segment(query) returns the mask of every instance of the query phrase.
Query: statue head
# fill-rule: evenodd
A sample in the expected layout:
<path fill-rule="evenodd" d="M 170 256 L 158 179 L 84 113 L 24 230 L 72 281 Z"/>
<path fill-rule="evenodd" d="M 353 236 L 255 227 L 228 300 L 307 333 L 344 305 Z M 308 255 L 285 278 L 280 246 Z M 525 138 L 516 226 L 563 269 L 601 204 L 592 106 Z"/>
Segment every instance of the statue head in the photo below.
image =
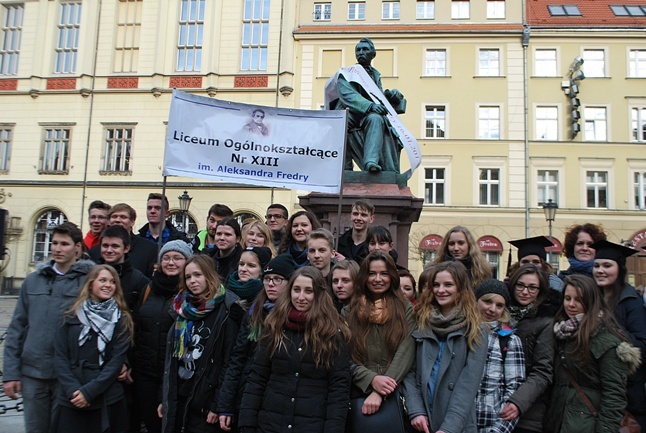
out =
<path fill-rule="evenodd" d="M 355 54 L 357 62 L 363 66 L 369 66 L 376 55 L 375 47 L 371 39 L 367 38 L 362 38 L 355 47 Z"/>

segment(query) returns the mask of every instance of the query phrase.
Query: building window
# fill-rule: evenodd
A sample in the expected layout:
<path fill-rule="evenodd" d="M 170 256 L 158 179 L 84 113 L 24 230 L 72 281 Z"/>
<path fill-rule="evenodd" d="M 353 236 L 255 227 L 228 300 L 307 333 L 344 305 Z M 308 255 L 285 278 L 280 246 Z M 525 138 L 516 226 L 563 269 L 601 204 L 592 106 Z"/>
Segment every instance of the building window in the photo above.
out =
<path fill-rule="evenodd" d="M 607 141 L 607 125 L 606 108 L 602 107 L 585 107 L 584 111 L 585 121 L 585 140 L 590 141 Z"/>
<path fill-rule="evenodd" d="M 446 76 L 446 49 L 426 49 L 426 57 L 425 76 Z"/>
<path fill-rule="evenodd" d="M 245 0 L 243 24 L 242 57 L 241 70 L 267 70 L 267 53 L 269 26 L 270 0 Z"/>
<path fill-rule="evenodd" d="M 646 142 L 646 107 L 639 107 L 637 108 L 632 108 L 631 111 L 632 125 L 631 123 L 632 131 L 632 140 L 639 142 Z"/>
<path fill-rule="evenodd" d="M 558 139 L 558 108 L 554 106 L 538 106 L 536 109 L 536 140 L 547 140 L 554 141 Z"/>
<path fill-rule="evenodd" d="M 500 139 L 500 107 L 494 106 L 480 106 L 478 112 L 479 118 L 478 133 L 480 139 Z"/>
<path fill-rule="evenodd" d="M 548 250 L 546 253 L 546 261 L 551 265 L 553 269 L 555 274 L 558 273 L 559 269 L 559 263 L 560 253 L 554 252 L 550 253 Z"/>
<path fill-rule="evenodd" d="M 394 20 L 399 19 L 400 15 L 400 5 L 399 1 L 383 1 L 382 4 L 382 19 L 387 20 Z"/>
<path fill-rule="evenodd" d="M 487 3 L 487 19 L 505 19 L 505 0 L 488 0 Z"/>
<path fill-rule="evenodd" d="M 205 0 L 181 0 L 177 52 L 177 61 L 176 70 L 181 72 L 186 71 L 201 71 L 201 66 L 204 30 Z"/>
<path fill-rule="evenodd" d="M 452 0 L 452 13 L 451 15 L 452 19 L 469 19 L 470 15 L 470 5 L 469 1 L 457 0 Z"/>
<path fill-rule="evenodd" d="M 642 210 L 646 210 L 646 172 L 642 171 L 643 172 L 634 172 L 634 205 L 636 209 Z"/>
<path fill-rule="evenodd" d="M 537 194 L 538 202 L 537 204 L 539 207 L 548 202 L 549 199 L 556 203 L 558 202 L 558 180 L 559 174 L 558 170 L 537 170 Z"/>
<path fill-rule="evenodd" d="M 175 211 L 170 213 L 170 220 L 174 227 L 179 231 L 186 234 L 189 240 L 192 240 L 198 232 L 198 226 L 196 222 L 192 216 L 187 212 Z"/>
<path fill-rule="evenodd" d="M 365 20 L 365 2 L 353 2 L 348 4 L 348 20 Z"/>
<path fill-rule="evenodd" d="M 646 50 L 635 49 L 629 51 L 629 77 L 639 77 L 643 78 L 646 77 Z"/>
<path fill-rule="evenodd" d="M 136 72 L 138 64 L 141 24 L 143 0 L 120 0 L 118 4 L 117 29 L 115 41 L 114 72 Z"/>
<path fill-rule="evenodd" d="M 131 159 L 134 129 L 130 127 L 112 127 L 105 129 L 105 135 L 104 158 L 102 171 L 106 173 L 132 173 Z"/>
<path fill-rule="evenodd" d="M 429 264 L 434 262 L 434 261 L 437 256 L 437 250 L 422 250 L 421 252 L 422 258 L 422 262 L 424 267 Z"/>
<path fill-rule="evenodd" d="M 9 169 L 9 164 L 11 152 L 11 147 L 13 135 L 13 132 L 12 128 L 0 125 L 0 172 L 8 173 Z"/>
<path fill-rule="evenodd" d="M 581 13 L 577 5 L 548 5 L 548 10 L 552 16 L 581 16 Z"/>
<path fill-rule="evenodd" d="M 416 1 L 416 19 L 435 19 L 435 1 Z"/>
<path fill-rule="evenodd" d="M 67 128 L 47 128 L 44 133 L 44 139 L 42 151 L 40 171 L 41 174 L 67 174 L 69 167 L 69 157 L 71 129 Z"/>
<path fill-rule="evenodd" d="M 331 18 L 331 7 L 332 7 L 331 3 L 314 3 L 314 21 L 329 21 Z"/>
<path fill-rule="evenodd" d="M 607 208 L 608 175 L 608 172 L 604 171 L 586 171 L 587 208 Z"/>
<path fill-rule="evenodd" d="M 500 76 L 500 54 L 498 49 L 479 49 L 479 76 Z"/>
<path fill-rule="evenodd" d="M 445 106 L 426 106 L 425 115 L 425 138 L 445 138 L 446 116 Z"/>
<path fill-rule="evenodd" d="M 583 51 L 583 57 L 584 63 L 582 67 L 586 77 L 605 77 L 605 51 L 602 49 L 587 49 Z"/>
<path fill-rule="evenodd" d="M 499 269 L 499 264 L 500 254 L 499 252 L 491 251 L 485 251 L 484 253 L 487 261 L 491 267 L 492 273 L 492 274 L 491 278 L 498 279 Z"/>
<path fill-rule="evenodd" d="M 80 36 L 81 6 L 81 2 L 76 3 L 71 2 L 67 3 L 61 3 L 61 10 L 60 19 L 58 25 L 58 34 L 56 48 L 56 56 L 54 73 L 74 73 L 76 70 L 76 66 L 79 40 Z"/>
<path fill-rule="evenodd" d="M 16 75 L 18 70 L 18 66 L 24 8 L 22 4 L 16 4 L 14 5 L 2 5 L 3 10 L 1 26 L 2 32 L 2 45 L 0 45 L 0 75 Z"/>
<path fill-rule="evenodd" d="M 436 205 L 445 205 L 445 185 L 446 181 L 444 168 L 425 168 L 425 204 Z"/>
<path fill-rule="evenodd" d="M 50 247 L 53 234 L 53 229 L 57 226 L 67 221 L 67 217 L 63 212 L 56 210 L 49 210 L 40 215 L 37 220 L 34 227 L 34 240 L 32 256 L 32 262 L 40 262 L 46 259 L 50 254 Z"/>
<path fill-rule="evenodd" d="M 547 77 L 552 77 L 557 76 L 557 53 L 556 49 L 538 49 L 534 51 L 535 60 L 534 64 L 535 68 L 534 73 L 536 76 Z"/>
<path fill-rule="evenodd" d="M 642 17 L 646 16 L 646 5 L 641 6 L 637 5 L 609 5 L 614 14 L 619 17 L 624 17 L 628 16 L 637 17 Z"/>
<path fill-rule="evenodd" d="M 500 170 L 492 168 L 484 168 L 479 170 L 479 205 L 484 206 L 499 206 L 500 186 Z"/>

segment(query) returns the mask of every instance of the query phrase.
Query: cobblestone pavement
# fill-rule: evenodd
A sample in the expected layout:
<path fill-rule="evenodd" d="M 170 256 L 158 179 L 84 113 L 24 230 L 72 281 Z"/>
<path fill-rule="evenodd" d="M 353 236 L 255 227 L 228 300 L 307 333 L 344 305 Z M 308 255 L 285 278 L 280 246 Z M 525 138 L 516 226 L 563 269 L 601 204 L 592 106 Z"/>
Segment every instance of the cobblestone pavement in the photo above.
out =
<path fill-rule="evenodd" d="M 0 388 L 0 432 L 5 433 L 24 433 L 24 427 L 23 412 L 16 409 L 22 407 L 22 400 L 15 401 L 8 398 Z M 13 296 L 0 296 L 0 340 L 4 340 L 4 336 L 14 311 L 17 297 Z M 0 372 L 2 368 L 3 360 L 4 344 L 0 341 Z"/>

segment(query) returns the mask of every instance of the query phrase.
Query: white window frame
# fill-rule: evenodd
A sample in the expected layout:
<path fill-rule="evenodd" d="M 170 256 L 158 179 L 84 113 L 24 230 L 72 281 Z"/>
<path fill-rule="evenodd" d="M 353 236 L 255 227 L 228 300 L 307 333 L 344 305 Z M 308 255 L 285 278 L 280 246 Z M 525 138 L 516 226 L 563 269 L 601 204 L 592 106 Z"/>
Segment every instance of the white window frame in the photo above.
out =
<path fill-rule="evenodd" d="M 13 139 L 13 131 L 15 124 L 0 124 L 0 173 L 5 174 L 9 172 L 12 147 Z"/>
<path fill-rule="evenodd" d="M 102 157 L 100 174 L 132 174 L 133 160 L 134 130 L 136 124 L 131 123 L 127 124 L 104 124 L 104 139 L 102 153 Z"/>
<path fill-rule="evenodd" d="M 271 0 L 244 0 L 243 25 L 241 55 L 241 71 L 266 71 L 268 58 L 269 22 Z M 259 5 L 260 11 L 256 10 L 256 4 Z"/>
<path fill-rule="evenodd" d="M 628 166 L 629 168 L 628 173 L 629 197 L 631 197 L 629 207 L 632 210 L 646 210 L 646 159 L 628 159 Z"/>
<path fill-rule="evenodd" d="M 555 185 L 553 182 L 541 182 L 539 179 L 539 171 L 551 171 L 557 173 L 556 192 L 555 196 L 542 197 L 546 199 L 552 198 L 555 203 L 565 203 L 565 189 L 564 185 L 565 173 L 565 158 L 555 157 L 530 157 L 531 171 L 531 184 L 532 186 L 530 199 L 536 208 L 542 208 L 541 195 L 539 192 L 541 186 Z"/>
<path fill-rule="evenodd" d="M 506 15 L 506 7 L 505 0 L 488 0 L 486 8 L 487 10 L 487 19 L 505 19 Z"/>
<path fill-rule="evenodd" d="M 452 155 L 434 155 L 432 156 L 422 156 L 422 160 L 418 176 L 419 181 L 418 182 L 419 187 L 418 194 L 425 199 L 424 204 L 426 206 L 434 207 L 451 206 L 451 184 L 450 184 L 452 168 L 451 169 Z M 444 203 L 440 204 L 434 204 L 426 201 L 426 168 L 433 169 L 444 169 Z"/>
<path fill-rule="evenodd" d="M 362 1 L 363 2 L 348 2 L 348 20 L 352 21 L 359 20 L 365 20 L 365 16 L 366 2 Z"/>
<path fill-rule="evenodd" d="M 416 19 L 421 20 L 431 19 L 435 19 L 435 1 L 433 0 L 429 1 L 425 0 L 418 0 L 416 3 Z"/>
<path fill-rule="evenodd" d="M 24 4 L 21 3 L 17 4 L 5 4 L 1 5 L 3 10 L 1 18 L 0 27 L 2 35 L 0 42 L 0 75 L 17 75 L 18 71 L 23 20 L 24 18 Z"/>
<path fill-rule="evenodd" d="M 425 51 L 424 76 L 431 77 L 444 77 L 448 76 L 448 50 L 444 48 L 426 48 Z M 443 53 L 443 59 L 438 59 L 437 54 L 440 54 Z"/>
<path fill-rule="evenodd" d="M 505 207 L 507 202 L 507 157 L 499 157 L 489 156 L 487 157 L 473 157 L 473 205 L 476 207 L 490 207 L 492 208 Z M 488 169 L 496 169 L 499 173 L 499 178 L 497 182 L 498 188 L 498 204 L 496 205 L 480 204 L 480 185 L 484 183 L 480 181 L 480 170 L 486 170 Z"/>
<path fill-rule="evenodd" d="M 581 202 L 580 204 L 582 209 L 615 209 L 615 196 L 613 188 L 615 184 L 614 179 L 614 158 L 579 158 L 580 172 L 580 176 L 581 194 L 580 192 Z M 587 192 L 588 188 L 587 175 L 588 171 L 607 172 L 606 191 L 606 207 L 600 207 L 596 208 L 587 206 Z"/>
<path fill-rule="evenodd" d="M 646 78 L 646 49 L 629 49 L 627 57 L 628 59 L 628 76 L 632 78 Z"/>
<path fill-rule="evenodd" d="M 426 205 L 441 206 L 445 206 L 445 192 L 447 188 L 446 169 L 443 167 L 424 167 L 424 187 L 425 185 L 424 204 Z M 438 193 L 441 188 L 441 199 L 438 198 Z"/>
<path fill-rule="evenodd" d="M 554 48 L 536 48 L 534 51 L 534 76 L 541 77 L 558 77 L 559 63 L 558 61 L 559 57 L 558 49 Z M 549 58 L 552 56 L 542 56 L 547 53 L 553 53 L 553 59 Z"/>
<path fill-rule="evenodd" d="M 501 50 L 498 48 L 480 48 L 478 51 L 478 77 L 497 77 L 501 76 L 502 65 L 501 58 Z M 491 56 L 495 53 L 498 56 Z M 487 54 L 486 57 L 482 55 Z"/>
<path fill-rule="evenodd" d="M 313 18 L 314 21 L 331 21 L 331 15 L 332 3 L 314 3 L 314 7 Z"/>
<path fill-rule="evenodd" d="M 639 106 L 630 106 L 631 126 L 630 133 L 631 141 L 635 142 L 646 143 L 646 105 Z"/>
<path fill-rule="evenodd" d="M 39 174 L 69 174 L 71 146 L 72 128 L 67 124 L 63 125 L 48 125 L 43 127 L 43 136 L 41 146 L 41 153 L 39 165 Z"/>
<path fill-rule="evenodd" d="M 176 71 L 181 72 L 191 72 L 200 71 L 202 66 L 203 42 L 204 40 L 206 0 L 180 0 L 179 7 L 179 12 L 176 63 Z"/>
<path fill-rule="evenodd" d="M 470 19 L 470 1 L 466 0 L 452 0 L 451 5 L 451 19 Z"/>
<path fill-rule="evenodd" d="M 602 106 L 585 106 L 583 109 L 583 125 L 584 141 L 596 141 L 605 142 L 609 141 L 609 131 L 608 126 L 609 122 L 608 107 Z M 603 118 L 598 116 L 603 112 Z"/>
<path fill-rule="evenodd" d="M 486 104 L 477 106 L 478 118 L 478 123 L 477 127 L 478 135 L 478 139 L 489 140 L 501 140 L 502 112 L 500 105 Z M 491 132 L 497 130 L 497 135 Z"/>
<path fill-rule="evenodd" d="M 59 74 L 71 74 L 76 72 L 76 69 L 80 36 L 80 29 L 82 9 L 82 2 L 79 1 L 61 2 L 60 9 L 59 20 L 57 24 L 57 33 L 55 53 L 54 73 Z"/>
<path fill-rule="evenodd" d="M 61 211 L 57 209 L 48 209 L 40 214 L 36 220 L 33 231 L 34 235 L 33 239 L 31 259 L 31 263 L 41 262 L 48 258 L 50 254 L 50 248 L 53 235 L 53 229 L 68 220 L 67 216 Z"/>
<path fill-rule="evenodd" d="M 113 70 L 118 73 L 136 72 L 138 64 L 139 51 L 143 5 L 143 0 L 119 0 L 117 8 L 117 18 L 115 40 L 115 56 Z"/>
<path fill-rule="evenodd" d="M 388 1 L 382 1 L 382 20 L 400 20 L 400 3 L 398 0 L 396 1 L 386 0 Z"/>
<path fill-rule="evenodd" d="M 586 78 L 600 78 L 607 77 L 607 54 L 606 49 L 597 47 L 593 48 L 584 48 L 581 55 L 584 61 L 584 62 L 581 68 L 584 73 Z"/>
<path fill-rule="evenodd" d="M 500 274 L 500 262 L 501 252 L 497 251 L 483 251 L 484 255 L 487 262 L 491 266 L 492 274 L 492 278 L 498 279 L 498 277 Z"/>
<path fill-rule="evenodd" d="M 535 139 L 542 141 L 558 141 L 559 137 L 559 106 L 543 105 L 535 105 L 534 108 L 535 130 Z M 551 133 L 552 129 L 554 131 L 552 136 Z M 546 117 L 542 117 L 544 113 Z M 548 116 L 548 114 L 552 114 L 552 116 Z"/>
<path fill-rule="evenodd" d="M 422 136 L 426 139 L 447 139 L 448 113 L 448 108 L 446 104 L 434 104 L 430 103 L 423 105 L 422 110 L 423 119 L 422 125 L 423 129 Z M 435 132 L 432 134 L 428 134 L 429 127 L 427 125 L 427 121 L 435 121 L 430 129 Z M 429 116 L 426 114 L 430 111 L 436 115 Z M 438 115 L 438 113 L 443 113 L 443 116 Z M 437 134 L 439 135 L 432 135 Z"/>
<path fill-rule="evenodd" d="M 558 170 L 541 169 L 536 169 L 537 206 L 540 207 L 549 202 L 550 198 L 554 203 L 558 203 L 559 178 L 559 174 Z"/>

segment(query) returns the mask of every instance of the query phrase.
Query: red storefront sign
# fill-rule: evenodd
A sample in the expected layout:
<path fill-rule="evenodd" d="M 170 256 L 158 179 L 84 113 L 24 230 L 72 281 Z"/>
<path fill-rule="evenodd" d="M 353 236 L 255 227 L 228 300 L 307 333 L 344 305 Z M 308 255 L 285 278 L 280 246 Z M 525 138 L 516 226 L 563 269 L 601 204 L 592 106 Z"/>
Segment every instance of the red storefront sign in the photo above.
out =
<path fill-rule="evenodd" d="M 441 244 L 443 239 L 440 235 L 431 234 L 424 237 L 420 243 L 420 250 L 438 250 Z"/>
<path fill-rule="evenodd" d="M 502 244 L 496 237 L 492 236 L 484 236 L 478 239 L 477 243 L 481 251 L 489 251 L 502 252 L 503 249 Z"/>

